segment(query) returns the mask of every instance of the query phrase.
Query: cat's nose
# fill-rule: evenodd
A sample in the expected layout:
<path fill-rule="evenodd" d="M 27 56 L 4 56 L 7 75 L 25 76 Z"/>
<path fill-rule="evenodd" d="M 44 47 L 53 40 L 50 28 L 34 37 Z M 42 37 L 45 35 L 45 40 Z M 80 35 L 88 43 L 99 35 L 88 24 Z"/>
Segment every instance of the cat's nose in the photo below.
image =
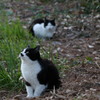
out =
<path fill-rule="evenodd" d="M 22 54 L 21 52 L 21 56 L 25 56 Z"/>

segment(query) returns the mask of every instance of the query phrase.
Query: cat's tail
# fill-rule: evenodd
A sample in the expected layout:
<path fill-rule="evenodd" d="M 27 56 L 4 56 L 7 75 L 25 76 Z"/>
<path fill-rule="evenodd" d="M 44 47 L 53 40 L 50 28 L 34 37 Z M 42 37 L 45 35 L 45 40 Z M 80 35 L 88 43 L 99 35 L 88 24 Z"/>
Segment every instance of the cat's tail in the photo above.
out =
<path fill-rule="evenodd" d="M 31 33 L 34 37 L 34 30 L 33 29 L 34 21 L 33 21 L 28 28 L 27 28 L 29 33 Z"/>
<path fill-rule="evenodd" d="M 46 89 L 50 90 L 56 88 L 54 89 L 59 89 L 57 88 L 61 87 L 61 82 L 59 78 L 58 80 L 54 80 L 54 81 L 49 83 L 48 86 L 48 88 Z"/>
<path fill-rule="evenodd" d="M 60 87 L 61 87 L 61 83 L 60 79 L 56 81 L 54 85 L 56 90 L 57 89 Z"/>

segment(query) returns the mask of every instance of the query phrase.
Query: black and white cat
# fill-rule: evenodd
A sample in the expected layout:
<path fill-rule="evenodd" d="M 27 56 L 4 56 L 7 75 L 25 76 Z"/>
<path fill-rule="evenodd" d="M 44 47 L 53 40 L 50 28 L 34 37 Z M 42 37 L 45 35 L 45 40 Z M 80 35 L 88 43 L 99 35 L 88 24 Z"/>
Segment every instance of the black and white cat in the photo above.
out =
<path fill-rule="evenodd" d="M 30 31 L 33 35 L 34 36 L 35 34 L 36 37 L 45 39 L 48 38 L 52 38 L 56 30 L 56 28 L 55 19 L 51 20 L 45 18 L 44 20 L 42 19 L 37 19 L 33 21 L 29 28 L 29 33 Z"/>
<path fill-rule="evenodd" d="M 49 89 L 53 89 L 54 86 L 56 89 L 59 88 L 61 81 L 60 83 L 60 79 L 58 71 L 54 64 L 50 61 L 46 59 L 42 59 L 40 56 L 39 50 L 40 48 L 40 46 L 35 47 L 37 48 L 32 48 L 28 47 L 23 50 L 20 54 L 19 56 L 21 59 L 21 69 L 22 77 L 24 78 L 25 82 L 26 89 L 27 93 L 27 96 L 28 98 L 40 96 L 42 92 Z"/>

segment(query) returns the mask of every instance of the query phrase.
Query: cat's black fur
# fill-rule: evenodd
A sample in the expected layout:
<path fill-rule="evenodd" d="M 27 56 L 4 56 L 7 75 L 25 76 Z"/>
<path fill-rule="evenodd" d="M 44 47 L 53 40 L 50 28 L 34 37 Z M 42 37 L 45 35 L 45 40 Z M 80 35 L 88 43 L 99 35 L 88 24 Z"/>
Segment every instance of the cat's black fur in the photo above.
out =
<path fill-rule="evenodd" d="M 38 75 L 38 77 L 40 84 L 45 84 L 45 86 L 48 82 L 48 88 L 46 89 L 53 89 L 55 85 L 56 90 L 58 87 L 59 89 L 60 83 L 60 82 L 59 78 L 60 80 L 58 72 L 56 68 L 52 62 L 46 59 L 41 59 L 40 61 L 39 59 L 40 66 L 41 64 L 42 69 Z"/>
<path fill-rule="evenodd" d="M 45 18 L 44 23 L 44 27 L 46 27 L 47 26 L 49 22 L 54 26 L 55 26 L 55 19 L 51 20 L 49 20 Z"/>

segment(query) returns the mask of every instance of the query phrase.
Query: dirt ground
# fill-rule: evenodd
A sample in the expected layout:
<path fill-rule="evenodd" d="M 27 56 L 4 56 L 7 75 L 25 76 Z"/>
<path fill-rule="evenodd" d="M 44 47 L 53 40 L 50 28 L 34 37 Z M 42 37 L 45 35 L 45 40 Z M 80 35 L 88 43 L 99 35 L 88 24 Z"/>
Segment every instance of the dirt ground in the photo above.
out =
<path fill-rule="evenodd" d="M 53 39 L 51 40 L 42 41 L 41 45 L 46 49 L 51 47 L 52 49 L 52 54 L 54 55 L 58 52 L 59 56 L 58 60 L 61 60 L 60 63 L 61 63 L 65 66 L 64 70 L 60 72 L 61 76 L 62 86 L 58 90 L 54 90 L 50 92 L 46 93 L 44 93 L 41 97 L 30 99 L 26 99 L 24 94 L 19 93 L 17 94 L 15 93 L 11 94 L 12 99 L 7 99 L 6 94 L 7 96 L 7 91 L 1 91 L 0 94 L 0 100 L 51 100 L 100 100 L 100 14 L 91 14 L 84 16 L 82 15 L 83 13 L 77 10 L 70 13 L 74 16 L 68 15 L 65 13 L 60 13 L 63 11 L 67 10 L 68 7 L 72 8 L 71 7 L 76 4 L 68 5 L 65 3 L 57 3 L 57 2 L 53 4 L 43 4 L 43 3 L 32 0 L 26 1 L 28 0 L 22 0 L 22 2 L 11 0 L 13 1 L 7 2 L 5 3 L 6 9 L 6 11 L 12 11 L 13 14 L 9 16 L 10 21 L 11 20 L 15 20 L 19 17 L 24 24 L 23 25 L 24 28 L 27 28 L 34 17 L 34 16 L 38 16 L 40 13 L 45 15 L 49 13 L 49 17 L 56 17 L 56 22 L 58 26 L 57 31 Z M 67 68 L 65 67 L 69 65 L 73 67 Z M 67 61 L 62 60 L 64 59 L 67 59 Z M 59 12 L 56 15 L 55 12 Z"/>

